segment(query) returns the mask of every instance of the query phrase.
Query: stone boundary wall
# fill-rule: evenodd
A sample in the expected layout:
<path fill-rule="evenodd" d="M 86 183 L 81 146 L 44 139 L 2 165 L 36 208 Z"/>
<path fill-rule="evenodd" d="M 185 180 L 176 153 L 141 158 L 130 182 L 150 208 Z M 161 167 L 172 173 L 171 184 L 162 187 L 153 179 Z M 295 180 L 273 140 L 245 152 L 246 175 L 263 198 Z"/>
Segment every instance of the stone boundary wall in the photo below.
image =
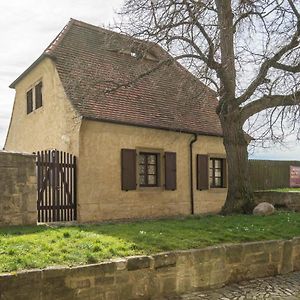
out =
<path fill-rule="evenodd" d="M 17 225 L 29 225 L 36 224 L 37 220 L 36 193 L 37 193 L 36 182 L 35 155 L 0 151 L 0 226 Z"/>
<path fill-rule="evenodd" d="M 142 256 L 130 257 L 97 264 L 69 268 L 61 267 L 49 268 L 42 270 L 33 270 L 0 275 L 0 299 L 29 300 L 50 300 L 87 299 L 94 300 L 158 299 L 164 295 L 178 294 L 196 290 L 222 286 L 229 283 L 261 277 L 272 276 L 300 270 L 300 238 L 295 238 L 291 240 L 267 241 L 250 243 L 225 245 L 195 250 L 179 251 L 159 254 L 151 256 Z"/>
<path fill-rule="evenodd" d="M 300 192 L 285 192 L 265 191 L 261 191 L 257 192 L 254 192 L 254 198 L 256 203 L 267 202 L 273 204 L 276 208 L 280 208 L 287 209 L 293 211 L 300 211 Z"/>

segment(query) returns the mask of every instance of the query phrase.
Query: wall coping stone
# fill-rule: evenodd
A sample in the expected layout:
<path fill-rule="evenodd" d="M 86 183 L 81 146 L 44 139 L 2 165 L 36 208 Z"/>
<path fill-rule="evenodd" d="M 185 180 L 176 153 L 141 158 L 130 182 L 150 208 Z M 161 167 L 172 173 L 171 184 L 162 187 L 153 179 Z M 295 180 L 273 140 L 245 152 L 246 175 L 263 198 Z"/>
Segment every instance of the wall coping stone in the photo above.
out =
<path fill-rule="evenodd" d="M 17 292 L 18 299 L 28 299 L 32 300 L 49 299 L 46 295 L 54 295 L 63 299 L 64 295 L 69 295 L 70 299 L 76 295 L 76 299 L 86 299 L 101 294 L 100 299 L 108 300 L 113 299 L 155 299 L 165 295 L 178 294 L 201 289 L 223 286 L 230 283 L 287 273 L 300 270 L 300 236 L 287 240 L 269 240 L 236 244 L 232 243 L 198 249 L 184 250 L 157 253 L 149 256 L 145 255 L 131 256 L 124 258 L 118 258 L 94 264 L 67 267 L 61 266 L 51 266 L 44 269 L 38 269 L 26 270 L 9 273 L 0 273 L 0 297 L 12 299 Z M 18 293 L 22 293 L 23 284 L 27 293 L 32 291 L 35 296 L 24 294 L 26 298 L 20 298 Z M 15 287 L 20 285 L 16 292 Z"/>
<path fill-rule="evenodd" d="M 19 155 L 23 156 L 36 157 L 36 154 L 32 153 L 24 152 L 18 152 L 12 151 L 0 150 L 0 155 L 2 154 L 6 154 Z"/>

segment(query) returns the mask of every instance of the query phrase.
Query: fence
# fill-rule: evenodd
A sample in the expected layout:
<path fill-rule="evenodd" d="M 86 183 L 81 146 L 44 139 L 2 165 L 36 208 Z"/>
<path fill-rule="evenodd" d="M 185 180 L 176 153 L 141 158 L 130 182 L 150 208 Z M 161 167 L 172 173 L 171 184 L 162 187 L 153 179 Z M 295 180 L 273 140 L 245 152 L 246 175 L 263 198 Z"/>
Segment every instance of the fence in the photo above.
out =
<path fill-rule="evenodd" d="M 76 157 L 71 154 L 65 152 L 54 150 L 50 150 L 46 151 L 37 152 L 37 159 L 38 195 L 37 205 L 38 213 L 38 222 L 50 222 L 73 221 L 77 220 L 76 219 Z"/>
<path fill-rule="evenodd" d="M 263 160 L 249 160 L 249 164 L 250 180 L 252 184 L 254 190 L 262 190 L 278 188 L 286 188 L 290 186 L 290 165 L 296 166 L 300 166 L 300 161 L 285 161 Z"/>

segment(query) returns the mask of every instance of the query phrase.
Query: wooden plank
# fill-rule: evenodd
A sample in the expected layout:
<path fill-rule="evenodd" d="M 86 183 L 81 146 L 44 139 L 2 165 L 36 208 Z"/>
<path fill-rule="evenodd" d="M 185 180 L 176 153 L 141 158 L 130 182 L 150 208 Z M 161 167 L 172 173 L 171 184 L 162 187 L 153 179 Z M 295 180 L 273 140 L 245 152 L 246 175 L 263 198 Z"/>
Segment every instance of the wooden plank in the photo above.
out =
<path fill-rule="evenodd" d="M 61 186 L 62 192 L 62 202 L 65 208 L 64 209 L 63 214 L 63 218 L 65 222 L 67 220 L 67 216 L 66 201 L 66 194 L 64 182 L 65 180 L 65 174 L 64 169 L 65 171 L 66 158 L 66 154 L 64 151 L 63 155 L 62 164 L 61 166 L 62 170 L 61 174 L 62 178 L 62 188 Z"/>
<path fill-rule="evenodd" d="M 73 179 L 73 195 L 74 211 L 74 221 L 78 220 L 77 219 L 77 171 L 76 162 L 76 158 L 74 155 L 73 166 L 73 170 L 74 174 Z"/>
<path fill-rule="evenodd" d="M 55 198 L 54 199 L 54 205 L 55 221 L 60 221 L 59 216 L 59 201 L 58 184 L 58 151 L 55 150 L 53 151 L 54 155 L 54 181 L 53 186 Z"/>
<path fill-rule="evenodd" d="M 63 214 L 64 211 L 63 206 L 62 188 L 62 171 L 61 173 L 60 168 L 62 161 L 62 151 L 59 151 L 59 170 L 58 174 L 59 178 L 59 198 L 60 208 L 59 213 L 61 222 L 62 221 L 64 221 Z"/>
<path fill-rule="evenodd" d="M 40 163 L 40 153 L 38 150 L 37 155 L 36 161 L 37 175 L 37 206 L 38 218 L 38 222 L 40 222 L 40 216 L 41 212 L 40 205 L 40 183 L 41 179 L 40 168 L 39 161 Z"/>
<path fill-rule="evenodd" d="M 48 176 L 49 182 L 48 189 L 48 193 L 50 208 L 48 209 L 49 217 L 48 222 L 50 222 L 54 221 L 53 218 L 53 208 L 52 210 L 53 205 L 53 201 L 52 186 L 52 171 L 53 173 L 52 167 L 52 163 L 51 165 L 52 160 L 51 155 L 51 151 L 48 151 L 49 171 L 49 178 Z"/>
<path fill-rule="evenodd" d="M 72 185 L 73 179 L 73 166 L 72 168 L 73 157 L 71 153 L 70 156 L 70 179 L 69 184 L 70 188 L 71 202 L 73 204 L 73 189 Z M 73 209 L 73 205 L 72 204 L 71 206 L 71 210 L 70 208 L 71 213 L 70 220 L 72 221 L 74 220 L 73 211 L 74 213 Z"/>
<path fill-rule="evenodd" d="M 66 194 L 68 205 L 70 201 L 69 196 L 69 187 L 68 183 L 70 182 L 69 179 L 70 175 L 69 177 L 69 153 L 67 153 L 67 158 L 66 175 L 66 182 L 67 184 L 65 185 L 66 189 Z M 71 213 L 70 209 L 68 206 L 67 213 L 67 221 L 70 221 Z"/>

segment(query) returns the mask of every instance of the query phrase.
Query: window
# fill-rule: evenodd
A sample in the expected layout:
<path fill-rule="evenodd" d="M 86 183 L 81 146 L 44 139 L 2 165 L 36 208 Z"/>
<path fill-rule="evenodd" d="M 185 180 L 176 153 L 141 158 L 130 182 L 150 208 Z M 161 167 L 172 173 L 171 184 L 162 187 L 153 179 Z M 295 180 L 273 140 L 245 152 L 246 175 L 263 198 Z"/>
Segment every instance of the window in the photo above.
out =
<path fill-rule="evenodd" d="M 40 82 L 27 92 L 27 114 L 29 114 L 34 110 L 39 108 L 43 105 L 42 94 L 42 82 Z"/>
<path fill-rule="evenodd" d="M 175 191 L 177 187 L 176 154 L 175 152 L 164 152 L 159 150 L 147 151 L 143 151 L 139 152 L 135 149 L 121 149 L 121 190 L 128 191 L 135 190 L 139 187 L 164 187 L 165 190 L 170 191 Z M 161 163 L 164 163 L 164 168 L 161 168 Z"/>
<path fill-rule="evenodd" d="M 158 186 L 158 168 L 159 154 L 157 153 L 150 153 L 140 152 L 139 155 L 138 165 L 139 173 L 139 185 L 142 187 L 149 187 Z"/>
<path fill-rule="evenodd" d="M 227 188 L 227 167 L 226 158 L 216 157 L 210 157 L 209 155 L 197 154 L 197 190 L 208 190 L 211 188 Z"/>
<path fill-rule="evenodd" d="M 35 87 L 35 108 L 37 109 L 42 106 L 42 82 L 38 83 Z"/>
<path fill-rule="evenodd" d="M 33 94 L 32 89 L 28 91 L 27 94 L 27 114 L 31 113 L 33 110 Z"/>
<path fill-rule="evenodd" d="M 219 158 L 210 158 L 209 165 L 209 183 L 211 188 L 219 188 L 223 187 L 223 164 L 222 162 L 223 160 Z"/>

